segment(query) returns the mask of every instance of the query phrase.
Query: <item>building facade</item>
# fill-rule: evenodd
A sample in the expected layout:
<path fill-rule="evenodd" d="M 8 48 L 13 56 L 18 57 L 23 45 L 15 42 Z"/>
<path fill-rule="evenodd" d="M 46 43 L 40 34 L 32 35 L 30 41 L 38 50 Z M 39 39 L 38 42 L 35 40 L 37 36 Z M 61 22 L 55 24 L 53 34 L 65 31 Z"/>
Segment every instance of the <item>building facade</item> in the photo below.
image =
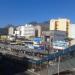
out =
<path fill-rule="evenodd" d="M 68 19 L 64 19 L 58 18 L 60 19 L 54 19 L 50 20 L 50 30 L 54 30 L 65 31 L 67 36 L 69 36 L 70 28 L 70 20 Z"/>
<path fill-rule="evenodd" d="M 69 37 L 75 39 L 75 24 L 71 24 L 70 28 Z"/>
<path fill-rule="evenodd" d="M 14 35 L 14 26 L 13 28 L 12 26 L 8 28 L 8 35 Z"/>
<path fill-rule="evenodd" d="M 35 37 L 41 37 L 42 27 L 40 25 L 36 25 L 38 26 L 35 26 Z"/>
<path fill-rule="evenodd" d="M 67 46 L 67 42 L 65 42 L 66 34 L 66 32 L 65 31 L 61 31 L 57 30 L 58 31 L 54 30 L 49 30 L 51 31 L 43 31 L 42 33 L 42 37 L 44 40 L 43 44 L 44 42 L 45 44 L 50 46 L 52 49 L 51 51 L 55 51 L 65 49 Z"/>
<path fill-rule="evenodd" d="M 42 35 L 47 41 L 47 38 L 52 38 L 53 40 L 54 41 L 58 41 L 56 40 L 60 41 L 63 40 L 61 41 L 65 40 L 66 36 L 66 32 L 64 31 L 60 31 L 56 30 L 58 31 L 52 30 L 48 31 L 44 31 L 43 30 Z"/>
<path fill-rule="evenodd" d="M 25 25 L 24 34 L 26 38 L 34 37 L 35 35 L 35 29 L 33 25 L 29 25 L 27 24 Z"/>
<path fill-rule="evenodd" d="M 15 27 L 15 29 L 14 29 L 11 27 L 10 26 L 8 33 L 9 31 L 9 35 L 12 35 L 18 37 L 24 37 L 28 39 L 28 38 L 39 37 L 41 36 L 41 26 L 38 25 L 36 26 L 30 24 L 26 24 L 24 25 Z"/>
<path fill-rule="evenodd" d="M 9 27 L 8 32 L 9 37 L 10 36 L 14 36 L 15 38 L 15 36 L 19 38 L 23 37 L 24 38 L 30 39 L 31 38 L 37 37 L 41 37 L 42 27 L 41 25 L 36 25 L 28 24 L 24 24 L 26 25 L 21 25 L 14 27 Z"/>

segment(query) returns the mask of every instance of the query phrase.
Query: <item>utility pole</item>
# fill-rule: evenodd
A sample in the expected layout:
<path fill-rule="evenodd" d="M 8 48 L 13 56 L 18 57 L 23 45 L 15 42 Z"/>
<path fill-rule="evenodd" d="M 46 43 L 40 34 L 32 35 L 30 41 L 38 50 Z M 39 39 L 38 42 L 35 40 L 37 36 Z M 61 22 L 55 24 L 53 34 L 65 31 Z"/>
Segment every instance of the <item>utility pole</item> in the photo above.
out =
<path fill-rule="evenodd" d="M 60 74 L 60 55 L 58 58 L 58 75 Z"/>
<path fill-rule="evenodd" d="M 52 37 L 48 38 L 50 39 L 49 42 L 48 54 L 49 55 L 52 48 Z M 49 61 L 48 59 L 47 66 L 47 71 L 48 75 L 49 75 Z"/>

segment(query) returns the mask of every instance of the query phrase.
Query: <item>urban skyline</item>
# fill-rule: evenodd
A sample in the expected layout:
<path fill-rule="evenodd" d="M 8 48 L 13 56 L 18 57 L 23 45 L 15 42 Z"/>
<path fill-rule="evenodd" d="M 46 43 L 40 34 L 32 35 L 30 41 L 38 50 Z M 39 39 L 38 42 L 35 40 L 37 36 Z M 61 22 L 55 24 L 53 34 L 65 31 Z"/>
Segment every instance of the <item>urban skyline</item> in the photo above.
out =
<path fill-rule="evenodd" d="M 56 0 L 40 0 L 42 1 L 38 0 L 0 0 L 0 11 L 1 9 L 0 14 L 0 27 L 2 27 L 8 24 L 13 24 L 15 25 L 24 24 L 34 21 L 41 22 L 52 19 L 53 18 L 66 18 L 70 19 L 72 23 L 75 23 L 75 19 L 74 16 L 75 10 L 74 8 L 75 4 L 74 6 L 75 1 L 73 0 L 61 0 L 63 1 L 58 0 L 54 1 Z"/>
<path fill-rule="evenodd" d="M 75 75 L 75 16 L 74 18 L 75 12 L 75 0 L 0 0 L 0 75 Z"/>

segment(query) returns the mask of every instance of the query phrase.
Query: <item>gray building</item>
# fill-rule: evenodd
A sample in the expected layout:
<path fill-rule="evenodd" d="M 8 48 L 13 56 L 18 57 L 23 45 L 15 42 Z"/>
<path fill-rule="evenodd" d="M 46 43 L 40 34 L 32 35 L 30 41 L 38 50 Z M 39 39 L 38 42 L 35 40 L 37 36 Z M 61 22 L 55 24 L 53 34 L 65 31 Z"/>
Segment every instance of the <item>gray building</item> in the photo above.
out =
<path fill-rule="evenodd" d="M 61 31 L 55 30 L 57 31 L 53 30 L 49 30 L 51 31 L 44 31 L 43 30 L 42 35 L 45 39 L 46 40 L 49 38 L 53 39 L 54 41 L 58 40 L 61 41 L 59 40 L 64 40 L 66 37 L 66 32 L 65 31 Z"/>
<path fill-rule="evenodd" d="M 44 42 L 46 46 L 50 45 L 48 46 L 53 49 L 50 49 L 53 51 L 65 49 L 67 46 L 67 42 L 65 42 L 66 34 L 66 32 L 64 31 L 56 31 L 58 30 L 54 31 L 56 30 L 53 30 L 49 31 L 43 31 L 42 34 L 42 38 L 44 39 L 43 44 Z"/>

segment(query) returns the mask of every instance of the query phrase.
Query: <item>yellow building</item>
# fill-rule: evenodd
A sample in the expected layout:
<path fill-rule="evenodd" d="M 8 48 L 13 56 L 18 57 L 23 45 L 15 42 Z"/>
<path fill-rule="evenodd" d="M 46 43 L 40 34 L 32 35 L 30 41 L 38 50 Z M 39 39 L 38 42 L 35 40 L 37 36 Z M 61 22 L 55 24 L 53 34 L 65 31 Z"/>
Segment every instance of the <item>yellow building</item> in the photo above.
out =
<path fill-rule="evenodd" d="M 60 19 L 54 19 L 50 20 L 50 30 L 57 30 L 62 31 L 66 31 L 66 35 L 69 36 L 70 28 L 70 20 L 68 19 L 64 19 L 58 18 Z"/>
<path fill-rule="evenodd" d="M 7 40 L 7 35 L 0 35 L 0 40 Z"/>

